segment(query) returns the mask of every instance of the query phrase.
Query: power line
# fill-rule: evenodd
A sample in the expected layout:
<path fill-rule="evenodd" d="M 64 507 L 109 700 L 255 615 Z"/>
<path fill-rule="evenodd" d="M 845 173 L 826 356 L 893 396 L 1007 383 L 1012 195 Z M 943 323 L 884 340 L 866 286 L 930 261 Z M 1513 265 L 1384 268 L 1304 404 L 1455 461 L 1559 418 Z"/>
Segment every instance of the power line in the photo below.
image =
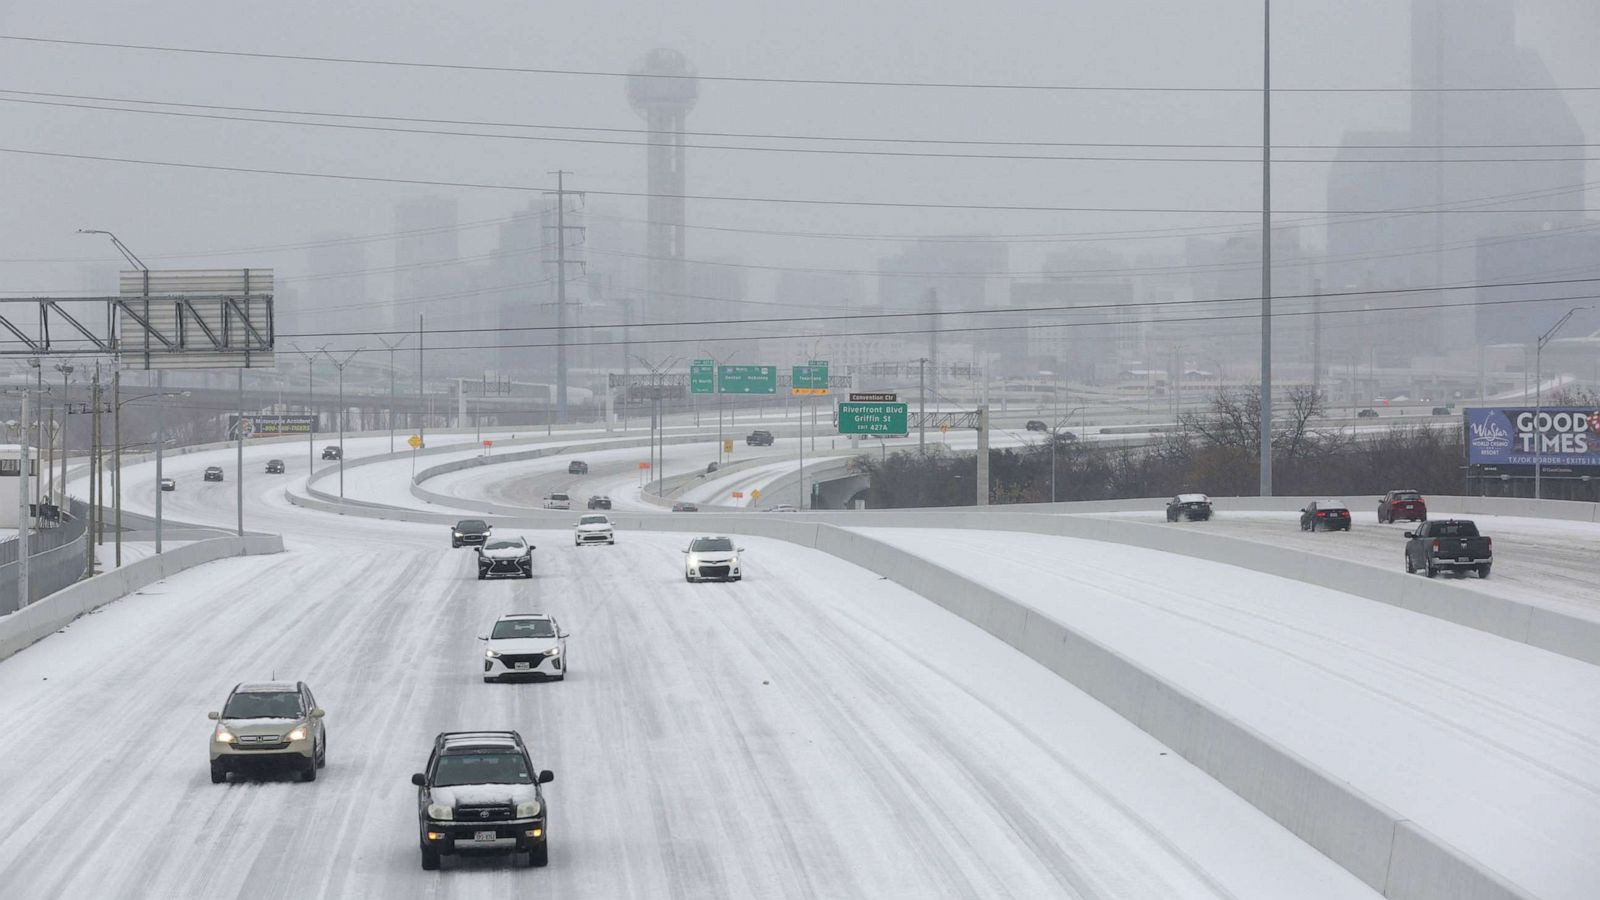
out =
<path fill-rule="evenodd" d="M 605 138 L 515 134 L 431 128 L 412 128 L 344 122 L 299 121 L 290 119 L 153 109 L 136 109 L 96 104 L 0 97 L 0 101 L 5 103 L 218 121 L 369 132 L 536 142 L 633 147 L 653 147 L 651 140 L 621 140 Z M 1135 156 L 957 152 L 683 143 L 684 148 L 700 150 L 842 156 L 1007 161 L 1221 164 L 1259 164 L 1260 157 Z M 1577 156 L 1499 157 L 1366 158 L 1274 158 L 1274 162 L 1284 164 L 1375 163 L 1398 164 L 1486 164 L 1543 162 L 1600 161 L 1600 157 Z M 1153 149 L 1139 145 L 1118 145 L 1138 149 Z"/>
<path fill-rule="evenodd" d="M 634 77 L 638 74 L 623 71 L 430 62 L 390 59 L 228 50 L 101 41 L 74 40 L 20 35 L 0 35 L 0 40 L 41 44 L 284 61 L 476 72 L 615 78 Z M 770 76 L 681 74 L 649 74 L 653 79 L 797 85 L 1071 92 L 1182 93 L 1260 94 L 1258 87 L 1106 85 L 1078 85 L 1034 83 L 926 81 L 810 78 Z M 1458 93 L 1600 91 L 1600 87 L 1576 86 L 1496 86 L 1492 87 L 1402 88 L 1396 87 L 1274 88 L 1275 93 L 1296 94 L 1391 93 Z"/>
<path fill-rule="evenodd" d="M 0 94 L 125 104 L 297 116 L 427 124 L 644 135 L 657 134 L 647 128 L 572 125 L 478 119 L 458 119 L 366 113 L 350 113 L 271 107 L 243 106 L 0 88 Z M 685 130 L 674 134 L 697 137 L 854 143 L 969 146 L 1170 149 L 1232 149 L 1259 150 L 1259 143 L 1139 142 L 1014 140 L 957 138 L 920 138 Z M 1458 144 L 1388 143 L 1294 144 L 1274 142 L 1275 149 L 1353 149 L 1406 151 L 1452 149 L 1568 149 L 1600 147 L 1600 143 L 1568 142 L 1546 143 L 1476 143 Z M 132 112 L 140 112 L 119 107 L 85 107 Z"/>
<path fill-rule="evenodd" d="M 1250 214 L 1252 210 L 1237 208 L 1205 208 L 1058 206 L 1018 204 L 980 204 L 799 198 L 793 197 L 696 194 L 668 195 L 637 191 L 589 190 L 588 194 L 617 197 L 644 198 L 659 196 L 705 202 L 763 203 L 814 206 L 970 211 L 1078 213 L 1140 213 L 1173 215 Z M 545 193 L 550 189 L 545 186 L 310 172 L 291 170 L 165 161 L 134 158 L 0 147 L 0 152 L 34 157 L 106 162 L 194 170 L 307 178 L 356 182 Z M 1486 214 L 1587 213 L 1597 211 L 1582 207 L 1500 209 L 1478 208 L 1434 208 L 1413 214 Z M 1279 209 L 1280 213 L 1292 215 L 1399 215 L 1401 210 L 1323 210 Z"/>
<path fill-rule="evenodd" d="M 1058 312 L 1076 312 L 1140 308 L 1178 308 L 1212 304 L 1259 302 L 1259 296 L 1093 304 L 1057 304 L 1022 307 L 995 307 L 856 313 L 840 315 L 764 317 L 731 323 L 724 319 L 709 319 L 685 321 L 629 323 L 631 328 L 674 328 L 738 324 L 744 326 L 774 324 L 823 323 L 839 321 L 939 318 L 958 315 L 971 316 L 1018 315 Z M 1549 287 L 1600 282 L 1598 277 L 1456 284 L 1394 289 L 1326 292 L 1307 294 L 1275 294 L 1276 300 L 1315 299 L 1326 301 L 1342 298 L 1379 297 L 1451 291 L 1527 287 Z M 537 332 L 621 327 L 622 323 L 555 326 L 473 327 L 430 329 L 429 334 Z M 304 339 L 326 337 L 387 336 L 414 332 L 395 329 L 391 331 L 308 332 L 277 335 L 285 339 Z"/>

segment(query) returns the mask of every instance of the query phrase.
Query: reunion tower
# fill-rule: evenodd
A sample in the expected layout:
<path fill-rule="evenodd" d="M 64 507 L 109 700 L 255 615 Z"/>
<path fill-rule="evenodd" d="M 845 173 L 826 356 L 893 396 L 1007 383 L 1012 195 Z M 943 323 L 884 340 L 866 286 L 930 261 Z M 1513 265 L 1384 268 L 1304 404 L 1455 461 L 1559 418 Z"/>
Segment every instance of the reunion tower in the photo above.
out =
<path fill-rule="evenodd" d="M 698 86 L 695 74 L 685 57 L 675 50 L 660 48 L 650 51 L 631 72 L 626 82 L 630 105 L 644 118 L 649 133 L 647 155 L 647 236 L 648 308 L 643 318 L 647 321 L 684 321 L 689 302 L 686 294 L 685 253 L 685 195 L 686 190 L 684 132 L 687 115 L 697 100 Z"/>

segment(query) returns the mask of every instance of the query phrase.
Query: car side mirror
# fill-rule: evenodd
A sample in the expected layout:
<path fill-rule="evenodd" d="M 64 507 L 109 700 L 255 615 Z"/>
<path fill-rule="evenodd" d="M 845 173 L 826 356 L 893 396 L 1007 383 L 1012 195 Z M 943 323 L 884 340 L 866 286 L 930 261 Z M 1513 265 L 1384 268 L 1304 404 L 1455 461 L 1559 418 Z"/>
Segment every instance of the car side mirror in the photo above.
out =
<path fill-rule="evenodd" d="M 211 720 L 220 720 L 220 713 L 216 711 L 212 711 L 207 713 L 207 718 Z"/>
<path fill-rule="evenodd" d="M 1404 538 L 1410 539 L 1415 537 L 1415 532 L 1408 531 L 1404 533 Z"/>
<path fill-rule="evenodd" d="M 324 709 L 319 707 L 312 710 L 310 716 L 314 719 L 320 719 L 325 717 L 326 713 Z"/>
<path fill-rule="evenodd" d="M 570 632 L 562 632 L 558 634 L 558 637 L 564 639 L 570 636 Z"/>
<path fill-rule="evenodd" d="M 489 638 L 485 635 L 480 635 L 476 638 L 481 641 L 485 641 Z"/>
<path fill-rule="evenodd" d="M 416 786 L 421 787 L 426 786 L 426 776 L 422 773 L 415 773 L 411 778 L 411 783 Z"/>
<path fill-rule="evenodd" d="M 577 527 L 579 523 L 573 522 L 575 523 L 570 523 L 570 527 Z"/>
<path fill-rule="evenodd" d="M 537 784 L 546 784 L 552 782 L 554 779 L 554 773 L 549 770 L 541 770 L 538 775 L 537 780 Z"/>
<path fill-rule="evenodd" d="M 685 554 L 686 554 L 690 551 L 687 549 L 683 549 L 681 552 Z"/>
<path fill-rule="evenodd" d="M 745 548 L 741 547 L 737 547 L 735 552 L 741 552 L 741 553 L 745 551 Z"/>

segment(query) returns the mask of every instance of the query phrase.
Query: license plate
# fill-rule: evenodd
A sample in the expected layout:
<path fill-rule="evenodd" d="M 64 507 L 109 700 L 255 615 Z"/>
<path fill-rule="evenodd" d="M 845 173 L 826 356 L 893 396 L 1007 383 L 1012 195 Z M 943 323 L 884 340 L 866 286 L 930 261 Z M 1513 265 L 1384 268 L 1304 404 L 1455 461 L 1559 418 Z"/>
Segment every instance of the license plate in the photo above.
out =
<path fill-rule="evenodd" d="M 529 664 L 526 662 L 518 662 L 514 664 L 514 668 L 520 670 L 525 670 L 529 668 Z"/>
<path fill-rule="evenodd" d="M 497 831 L 478 831 L 474 832 L 474 841 L 493 841 L 497 839 Z"/>
<path fill-rule="evenodd" d="M 1464 557 L 1458 557 L 1458 562 L 1469 562 L 1471 557 L 1462 556 Z"/>

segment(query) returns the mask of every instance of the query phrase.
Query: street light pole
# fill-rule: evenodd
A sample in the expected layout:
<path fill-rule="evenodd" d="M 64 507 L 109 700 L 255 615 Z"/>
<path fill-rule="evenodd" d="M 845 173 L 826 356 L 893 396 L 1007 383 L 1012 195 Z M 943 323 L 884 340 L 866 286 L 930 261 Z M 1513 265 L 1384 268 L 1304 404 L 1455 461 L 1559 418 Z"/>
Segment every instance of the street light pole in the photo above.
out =
<path fill-rule="evenodd" d="M 121 409 L 120 386 L 120 367 L 113 373 L 113 435 L 114 447 L 113 474 L 115 550 L 115 563 L 119 569 L 122 564 L 122 469 L 121 460 L 122 444 L 120 434 L 120 413 Z"/>
<path fill-rule="evenodd" d="M 397 401 L 395 371 L 395 352 L 408 336 L 403 334 L 391 344 L 387 338 L 379 335 L 379 340 L 383 343 L 389 354 L 389 371 L 391 391 L 391 400 L 388 417 L 389 421 L 389 452 L 394 454 L 395 429 L 394 422 L 395 418 Z"/>
<path fill-rule="evenodd" d="M 1543 428 L 1540 423 L 1542 412 L 1542 349 L 1577 312 L 1593 308 L 1586 306 L 1579 306 L 1571 309 L 1543 334 L 1538 339 L 1536 344 L 1535 389 L 1536 401 L 1533 428 L 1535 470 L 1534 499 L 1542 499 L 1542 482 Z"/>
<path fill-rule="evenodd" d="M 344 434 L 345 408 L 343 402 L 343 375 L 346 367 L 363 348 L 358 348 L 350 352 L 342 361 L 323 351 L 335 366 L 338 372 L 338 408 L 337 412 L 339 441 L 339 491 L 340 503 L 344 503 Z"/>
<path fill-rule="evenodd" d="M 155 507 L 156 513 L 155 554 L 160 555 L 163 551 L 163 493 L 162 489 L 164 434 L 164 369 L 157 369 L 157 387 L 156 404 L 157 420 L 156 443 L 156 478 L 157 486 Z"/>
<path fill-rule="evenodd" d="M 1273 495 L 1272 461 L 1272 308 L 1271 183 L 1271 94 L 1270 65 L 1271 55 L 1270 0 L 1263 0 L 1263 109 L 1261 278 L 1262 282 L 1261 329 L 1259 471 L 1259 494 L 1267 498 Z"/>

